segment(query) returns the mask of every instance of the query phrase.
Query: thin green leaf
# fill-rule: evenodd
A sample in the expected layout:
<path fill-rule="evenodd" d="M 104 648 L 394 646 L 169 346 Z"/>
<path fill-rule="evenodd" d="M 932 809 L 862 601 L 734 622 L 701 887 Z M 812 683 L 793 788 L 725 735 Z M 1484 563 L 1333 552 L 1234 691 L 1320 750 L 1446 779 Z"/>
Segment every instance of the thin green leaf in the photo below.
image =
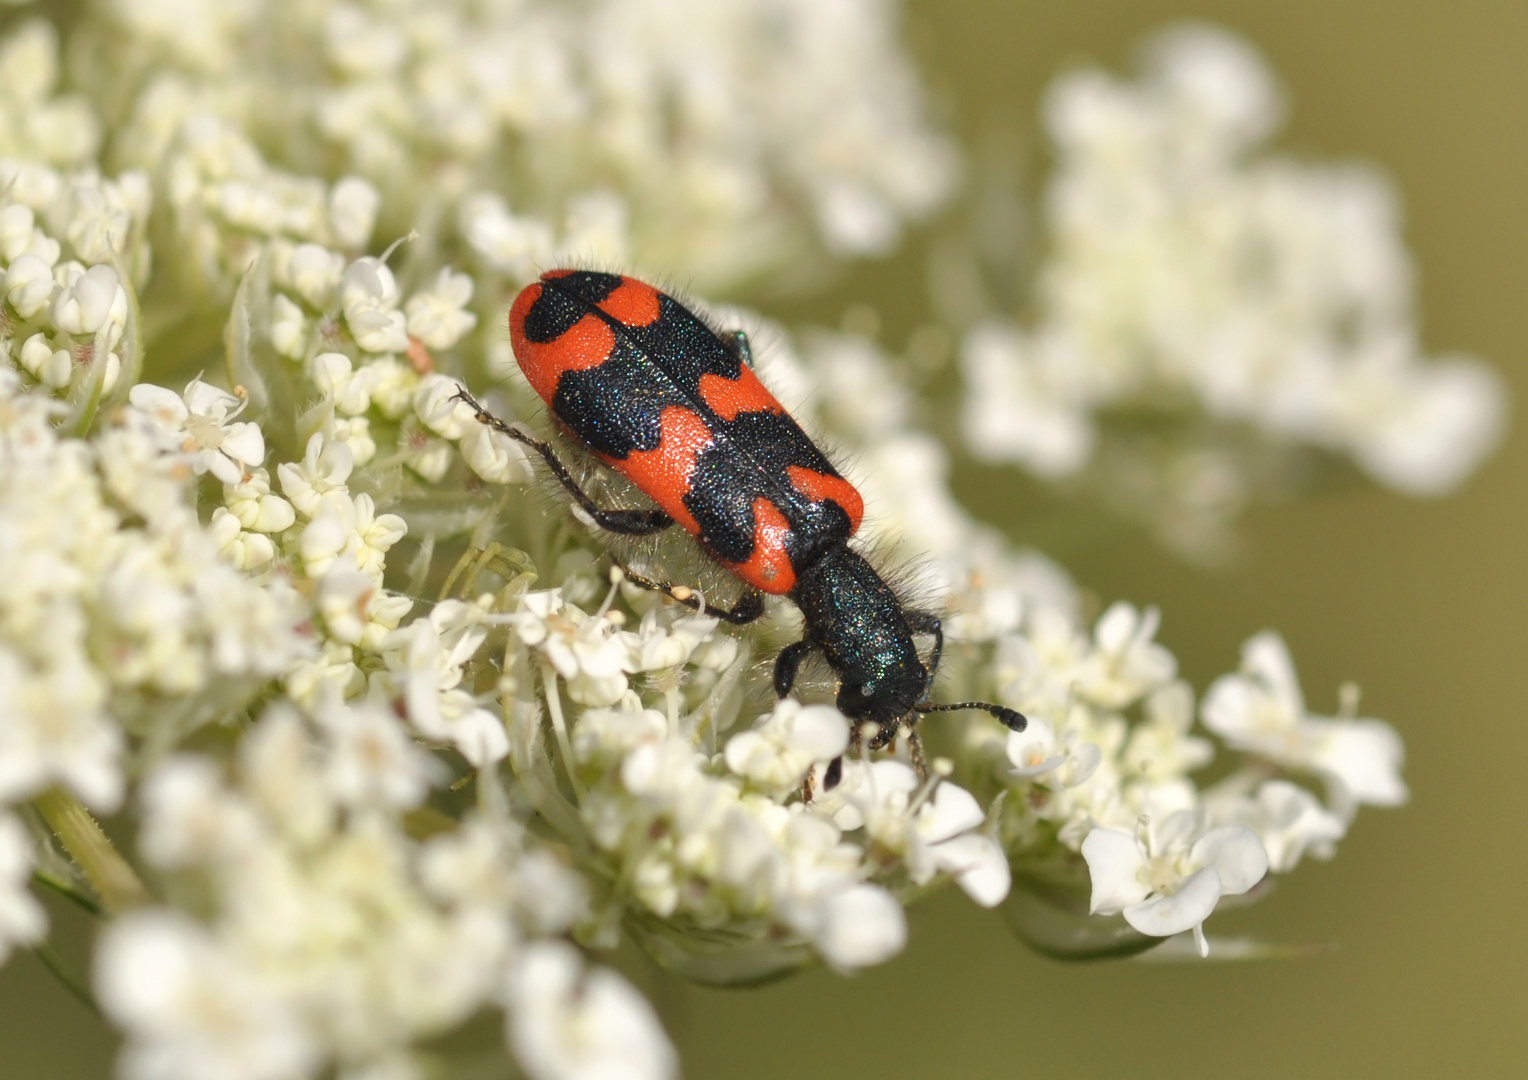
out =
<path fill-rule="evenodd" d="M 1209 952 L 1204 958 L 1199 955 L 1191 932 L 1162 940 L 1159 946 L 1136 957 L 1139 962 L 1170 964 L 1183 963 L 1224 962 L 1301 959 L 1333 951 L 1335 946 L 1329 943 L 1282 944 L 1262 941 L 1254 938 L 1208 938 Z"/>
<path fill-rule="evenodd" d="M 1082 961 L 1127 958 L 1153 948 L 1161 940 L 1140 934 L 1118 916 L 1108 917 L 1087 914 L 1087 891 L 1080 892 L 1051 883 L 1016 877 L 1009 895 L 999 910 L 1016 935 L 1036 951 L 1057 960 Z"/>

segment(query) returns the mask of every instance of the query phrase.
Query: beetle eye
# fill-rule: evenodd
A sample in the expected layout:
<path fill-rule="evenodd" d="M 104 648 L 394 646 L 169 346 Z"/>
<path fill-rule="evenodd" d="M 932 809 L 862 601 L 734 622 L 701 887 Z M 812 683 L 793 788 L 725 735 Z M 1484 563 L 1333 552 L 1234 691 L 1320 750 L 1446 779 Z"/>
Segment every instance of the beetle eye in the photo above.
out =
<path fill-rule="evenodd" d="M 845 683 L 840 688 L 837 698 L 837 706 L 842 713 L 851 718 L 858 719 L 864 717 L 874 704 L 874 699 L 865 686 Z"/>

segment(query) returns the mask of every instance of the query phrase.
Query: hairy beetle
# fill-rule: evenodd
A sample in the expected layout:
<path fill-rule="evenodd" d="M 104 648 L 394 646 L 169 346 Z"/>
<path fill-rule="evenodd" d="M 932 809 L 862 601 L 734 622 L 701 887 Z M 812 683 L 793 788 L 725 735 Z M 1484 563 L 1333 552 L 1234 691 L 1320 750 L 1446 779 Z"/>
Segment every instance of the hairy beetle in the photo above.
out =
<path fill-rule="evenodd" d="M 581 270 L 552 270 L 518 294 L 509 314 L 512 351 L 529 382 L 565 429 L 652 499 L 659 509 L 604 509 L 582 490 L 549 444 L 493 417 L 463 390 L 479 420 L 536 450 L 582 510 L 601 528 L 624 535 L 648 535 L 679 523 L 719 563 L 751 588 L 729 609 L 704 604 L 705 613 L 741 626 L 763 614 L 762 593 L 788 596 L 803 613 L 804 637 L 780 651 L 772 677 L 779 697 L 790 694 L 803 659 L 818 651 L 840 679 L 836 705 L 848 718 L 873 725 L 869 747 L 883 748 L 922 713 L 983 709 L 1013 730 L 1024 730 L 1026 719 L 1014 710 L 986 702 L 935 704 L 927 700 L 944 645 L 939 616 L 907 608 L 866 559 L 849 546 L 863 518 L 863 500 L 756 377 L 744 334 L 720 335 L 671 296 L 631 277 Z M 701 603 L 688 588 L 631 575 L 632 581 L 698 607 Z M 934 639 L 926 662 L 915 644 L 917 634 Z M 836 762 L 826 781 L 831 787 L 839 772 Z"/>

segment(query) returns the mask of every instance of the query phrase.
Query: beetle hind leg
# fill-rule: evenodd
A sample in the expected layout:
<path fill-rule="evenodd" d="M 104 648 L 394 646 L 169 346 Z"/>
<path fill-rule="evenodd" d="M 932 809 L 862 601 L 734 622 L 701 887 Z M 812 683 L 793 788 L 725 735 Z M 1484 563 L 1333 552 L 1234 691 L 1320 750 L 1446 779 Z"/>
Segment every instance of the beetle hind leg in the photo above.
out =
<path fill-rule="evenodd" d="M 742 594 L 731 608 L 722 608 L 703 601 L 703 597 L 689 586 L 656 580 L 634 573 L 622 565 L 621 570 L 627 580 L 641 588 L 661 593 L 682 604 L 707 616 L 720 619 L 732 625 L 746 625 L 755 621 L 762 616 L 764 609 L 762 598 L 758 592 L 749 591 Z"/>

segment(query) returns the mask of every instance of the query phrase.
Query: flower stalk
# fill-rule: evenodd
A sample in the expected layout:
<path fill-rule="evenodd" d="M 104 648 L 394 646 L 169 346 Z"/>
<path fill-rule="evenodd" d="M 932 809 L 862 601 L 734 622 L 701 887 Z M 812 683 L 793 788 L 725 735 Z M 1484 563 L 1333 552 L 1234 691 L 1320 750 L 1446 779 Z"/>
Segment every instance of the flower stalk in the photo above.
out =
<path fill-rule="evenodd" d="M 52 831 L 64 850 L 79 868 L 99 899 L 101 910 L 108 915 L 115 915 L 152 903 L 152 896 L 139 877 L 79 799 L 60 786 L 54 786 L 36 797 L 31 803 Z"/>

